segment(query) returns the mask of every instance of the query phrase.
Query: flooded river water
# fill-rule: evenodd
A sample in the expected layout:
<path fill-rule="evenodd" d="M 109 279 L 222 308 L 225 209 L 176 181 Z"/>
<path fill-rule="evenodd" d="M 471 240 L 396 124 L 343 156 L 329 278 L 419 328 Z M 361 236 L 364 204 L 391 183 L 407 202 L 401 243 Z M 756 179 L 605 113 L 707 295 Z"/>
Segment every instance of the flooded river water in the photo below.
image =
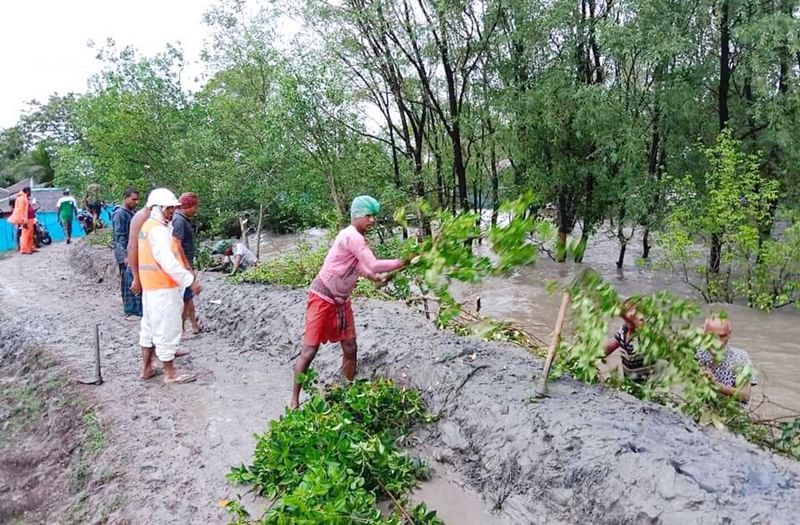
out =
<path fill-rule="evenodd" d="M 662 269 L 654 269 L 650 264 L 640 265 L 634 262 L 641 252 L 641 243 L 630 245 L 624 267 L 618 271 L 615 265 L 618 247 L 614 240 L 596 234 L 587 248 L 584 264 L 565 263 L 559 264 L 542 255 L 534 265 L 515 269 L 510 275 L 500 278 L 490 278 L 477 285 L 458 285 L 456 298 L 467 304 L 474 304 L 476 297 L 481 296 L 482 314 L 496 319 L 513 322 L 544 340 L 549 341 L 560 303 L 560 297 L 549 295 L 546 290 L 547 281 L 554 280 L 565 282 L 576 272 L 587 266 L 595 270 L 608 282 L 612 283 L 621 295 L 649 294 L 663 289 L 679 296 L 700 300 L 699 296 L 690 286 Z M 759 385 L 754 388 L 751 404 L 763 417 L 775 417 L 800 414 L 800 312 L 790 307 L 769 314 L 740 305 L 722 304 L 711 304 L 702 306 L 705 312 L 725 310 L 731 319 L 732 333 L 730 344 L 748 351 L 758 374 Z"/>
<path fill-rule="evenodd" d="M 637 239 L 629 245 L 624 267 L 618 271 L 615 265 L 618 247 L 615 240 L 598 233 L 591 240 L 587 248 L 584 264 L 556 263 L 543 254 L 534 265 L 517 268 L 507 276 L 487 279 L 476 285 L 456 284 L 453 290 L 457 299 L 468 305 L 474 305 L 476 298 L 480 295 L 483 315 L 499 320 L 512 322 L 544 340 L 549 339 L 561 299 L 546 292 L 547 282 L 551 280 L 566 281 L 576 272 L 587 266 L 593 269 L 615 286 L 621 295 L 648 294 L 664 289 L 679 296 L 700 300 L 698 294 L 679 278 L 649 264 L 641 265 L 635 262 L 641 251 L 641 241 Z M 768 314 L 740 305 L 704 304 L 704 311 L 719 311 L 724 308 L 731 320 L 733 331 L 730 343 L 749 352 L 759 376 L 759 384 L 754 390 L 751 404 L 764 417 L 776 417 L 800 413 L 800 312 L 790 307 Z M 261 249 L 263 259 L 292 249 L 300 240 L 317 246 L 328 241 L 326 230 L 314 229 L 299 235 L 268 236 L 263 239 Z M 653 254 L 657 258 L 657 250 Z"/>
<path fill-rule="evenodd" d="M 616 264 L 618 245 L 614 239 L 599 233 L 592 237 L 587 248 L 584 264 L 556 263 L 543 254 L 534 265 L 517 268 L 509 275 L 487 279 L 475 286 L 456 283 L 453 290 L 457 299 L 467 305 L 474 305 L 477 297 L 481 298 L 482 314 L 501 321 L 510 321 L 546 341 L 551 334 L 561 298 L 547 294 L 547 282 L 552 280 L 565 281 L 585 266 L 592 268 L 615 286 L 621 295 L 645 294 L 666 290 L 679 296 L 700 300 L 698 294 L 679 278 L 662 269 L 635 263 L 641 252 L 641 239 L 636 239 L 629 245 L 624 267 L 617 271 Z M 775 417 L 800 414 L 800 312 L 790 307 L 769 314 L 740 305 L 704 304 L 704 311 L 726 311 L 730 317 L 733 330 L 730 343 L 749 352 L 758 373 L 759 384 L 754 390 L 751 405 L 764 417 Z M 315 229 L 299 235 L 266 236 L 261 243 L 262 259 L 293 249 L 300 240 L 315 245 L 327 243 L 327 230 Z M 659 254 L 654 248 L 653 253 L 656 261 Z M 609 363 L 615 363 L 613 355 Z"/>
<path fill-rule="evenodd" d="M 468 306 L 474 305 L 477 297 L 481 298 L 482 314 L 500 320 L 513 322 L 543 340 L 549 340 L 560 302 L 560 297 L 547 294 L 547 281 L 555 280 L 564 282 L 586 266 L 598 272 L 624 296 L 667 290 L 676 295 L 699 300 L 696 292 L 689 286 L 662 269 L 634 263 L 642 248 L 640 243 L 630 245 L 626 263 L 620 271 L 615 268 L 618 246 L 613 239 L 597 235 L 588 246 L 584 264 L 558 264 L 543 255 L 535 264 L 518 268 L 508 275 L 500 278 L 490 278 L 476 285 L 456 283 L 453 290 L 457 299 Z M 752 405 L 763 418 L 800 414 L 800 311 L 788 309 L 768 314 L 739 305 L 704 305 L 704 311 L 719 311 L 724 308 L 731 319 L 733 329 L 731 344 L 748 350 L 759 375 L 759 385 L 754 389 Z M 431 509 L 436 509 L 446 523 L 493 525 L 510 522 L 505 517 L 493 514 L 484 502 L 475 493 L 449 482 L 441 476 L 423 484 L 412 499 L 426 502 Z M 292 250 L 300 241 L 315 245 L 327 244 L 329 235 L 323 230 L 312 230 L 300 235 L 269 236 L 261 242 L 262 260 Z"/>

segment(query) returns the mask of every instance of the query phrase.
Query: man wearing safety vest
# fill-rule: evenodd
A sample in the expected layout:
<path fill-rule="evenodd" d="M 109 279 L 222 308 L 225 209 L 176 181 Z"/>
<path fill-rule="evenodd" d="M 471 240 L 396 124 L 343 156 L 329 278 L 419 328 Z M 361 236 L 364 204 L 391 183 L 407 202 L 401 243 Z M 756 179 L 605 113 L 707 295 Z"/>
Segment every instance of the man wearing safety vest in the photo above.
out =
<path fill-rule="evenodd" d="M 164 364 L 164 383 L 186 383 L 196 380 L 196 376 L 189 374 L 178 374 L 173 363 L 182 332 L 182 314 L 184 289 L 190 288 L 195 295 L 200 293 L 201 288 L 197 283 L 193 274 L 182 259 L 177 240 L 173 237 L 170 223 L 176 207 L 180 206 L 180 202 L 171 191 L 165 188 L 157 188 L 149 194 L 146 206 L 151 209 L 150 216 L 140 230 L 138 242 L 138 272 L 142 290 L 143 317 L 141 321 L 140 342 L 143 354 L 142 379 L 149 379 L 157 374 L 151 363 L 154 355 Z"/>

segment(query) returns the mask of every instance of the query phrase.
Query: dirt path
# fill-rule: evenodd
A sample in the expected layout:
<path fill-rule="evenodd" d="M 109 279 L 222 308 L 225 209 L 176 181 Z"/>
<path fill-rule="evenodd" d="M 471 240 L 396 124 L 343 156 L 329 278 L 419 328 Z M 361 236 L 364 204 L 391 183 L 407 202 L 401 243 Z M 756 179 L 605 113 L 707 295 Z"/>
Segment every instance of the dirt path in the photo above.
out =
<path fill-rule="evenodd" d="M 218 523 L 225 522 L 225 513 L 216 506 L 216 501 L 234 492 L 224 479 L 228 468 L 250 458 L 254 449 L 253 433 L 264 431 L 266 421 L 279 415 L 289 392 L 289 377 L 284 369 L 275 370 L 267 354 L 251 353 L 241 357 L 237 348 L 224 339 L 207 334 L 184 343 L 192 356 L 179 359 L 179 367 L 195 370 L 201 378 L 194 385 L 164 386 L 159 378 L 145 382 L 137 378 L 140 355 L 136 345 L 138 322 L 124 319 L 114 281 L 99 284 L 69 265 L 66 245 L 55 245 L 30 257 L 14 256 L 0 261 L 0 304 L 4 314 L 0 336 L 23 333 L 16 341 L 47 348 L 65 364 L 73 378 L 92 378 L 93 324 L 100 323 L 104 384 L 98 387 L 84 386 L 79 389 L 95 408 L 110 445 L 96 459 L 92 476 L 105 479 L 91 484 L 91 491 L 74 496 L 82 522 L 91 523 L 106 519 L 113 523 Z M 109 509 L 108 501 L 117 502 Z"/>
<path fill-rule="evenodd" d="M 531 403 L 532 385 L 542 366 L 518 347 L 488 343 L 439 331 L 400 304 L 356 300 L 354 305 L 360 349 L 360 376 L 388 376 L 421 390 L 432 411 L 443 414 L 439 423 L 419 434 L 420 449 L 441 473 L 462 481 L 481 495 L 506 523 L 681 523 L 800 523 L 800 465 L 764 452 L 734 436 L 700 428 L 682 416 L 617 392 L 586 386 L 565 378 L 553 384 L 551 399 Z M 123 319 L 111 253 L 77 246 L 68 259 L 66 247 L 57 245 L 32 257 L 11 257 L 0 262 L 0 338 L 17 348 L 24 342 L 43 346 L 66 365 L 74 377 L 90 376 L 94 323 L 101 324 L 105 385 L 80 388 L 108 435 L 108 445 L 97 457 L 85 488 L 73 497 L 72 511 L 84 523 L 224 523 L 225 517 L 215 500 L 238 492 L 224 482 L 227 469 L 252 457 L 254 432 L 263 431 L 267 420 L 280 414 L 289 393 L 289 367 L 301 336 L 305 293 L 301 290 L 249 285 L 233 287 L 215 276 L 202 276 L 206 287 L 197 309 L 209 332 L 185 344 L 193 353 L 178 364 L 201 375 L 196 384 L 165 387 L 160 381 L 138 380 L 137 323 Z M 325 382 L 337 379 L 340 353 L 323 347 L 315 364 Z"/>

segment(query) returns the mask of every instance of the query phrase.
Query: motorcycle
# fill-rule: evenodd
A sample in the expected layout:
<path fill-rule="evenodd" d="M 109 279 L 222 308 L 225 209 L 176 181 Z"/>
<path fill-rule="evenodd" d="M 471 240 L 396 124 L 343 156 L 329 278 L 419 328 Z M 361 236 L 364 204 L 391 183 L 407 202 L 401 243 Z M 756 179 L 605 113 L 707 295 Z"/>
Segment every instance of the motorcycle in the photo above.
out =
<path fill-rule="evenodd" d="M 34 242 L 37 248 L 43 245 L 49 245 L 53 242 L 50 234 L 46 227 L 42 222 L 36 221 L 34 227 Z"/>
<path fill-rule="evenodd" d="M 84 209 L 79 211 L 77 215 L 77 219 L 86 234 L 92 233 L 94 231 L 98 229 L 102 229 L 105 225 L 103 221 L 98 217 L 96 225 L 94 222 L 94 218 L 89 211 Z"/>

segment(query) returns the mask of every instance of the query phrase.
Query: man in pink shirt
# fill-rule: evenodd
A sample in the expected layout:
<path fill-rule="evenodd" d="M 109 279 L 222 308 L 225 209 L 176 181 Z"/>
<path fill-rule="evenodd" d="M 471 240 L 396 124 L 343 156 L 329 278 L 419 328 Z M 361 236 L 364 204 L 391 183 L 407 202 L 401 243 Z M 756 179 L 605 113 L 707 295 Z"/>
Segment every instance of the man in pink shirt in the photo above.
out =
<path fill-rule="evenodd" d="M 337 235 L 319 273 L 310 286 L 306 313 L 303 349 L 294 366 L 295 381 L 289 407 L 293 409 L 298 407 L 301 386 L 298 382 L 298 375 L 306 372 L 317 353 L 320 344 L 327 342 L 340 342 L 343 350 L 342 368 L 345 378 L 349 381 L 354 380 L 357 364 L 357 345 L 350 294 L 355 287 L 359 277 L 365 277 L 379 284 L 385 283 L 387 273 L 397 271 L 406 265 L 407 261 L 399 259 L 389 260 L 377 260 L 367 243 L 364 235 L 377 222 L 375 217 L 380 211 L 380 204 L 373 197 L 359 196 L 354 199 L 351 205 L 351 224 Z"/>

